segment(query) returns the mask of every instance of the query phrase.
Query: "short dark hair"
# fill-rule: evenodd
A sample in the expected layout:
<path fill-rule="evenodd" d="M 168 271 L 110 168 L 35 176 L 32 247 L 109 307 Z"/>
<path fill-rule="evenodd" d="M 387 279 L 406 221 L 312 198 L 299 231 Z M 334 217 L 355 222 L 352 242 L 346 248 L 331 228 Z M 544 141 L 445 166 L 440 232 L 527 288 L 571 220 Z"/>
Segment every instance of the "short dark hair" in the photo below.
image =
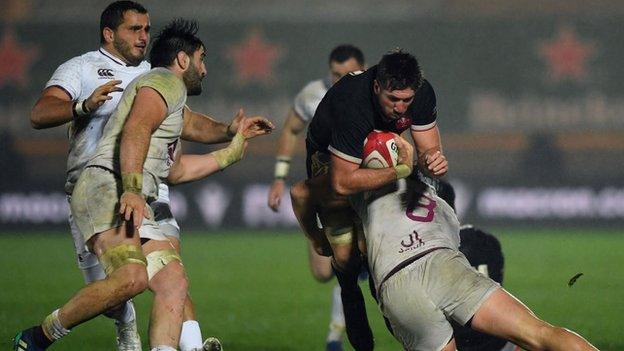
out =
<path fill-rule="evenodd" d="M 182 51 L 191 56 L 199 49 L 204 46 L 203 42 L 196 36 L 198 30 L 198 26 L 197 22 L 179 18 L 172 21 L 160 31 L 153 43 L 150 53 L 150 62 L 152 67 L 167 67 L 171 65 L 179 52 Z"/>
<path fill-rule="evenodd" d="M 422 83 L 423 79 L 422 71 L 416 58 L 412 55 L 400 49 L 396 49 L 384 55 L 378 65 L 376 76 L 376 80 L 382 89 L 399 90 L 410 88 L 414 89 L 415 91 L 419 89 Z"/>
<path fill-rule="evenodd" d="M 104 28 L 109 28 L 115 31 L 122 22 L 123 24 L 124 14 L 127 11 L 135 11 L 141 14 L 147 14 L 148 12 L 145 7 L 138 3 L 133 1 L 115 1 L 106 7 L 101 14 L 100 21 L 100 37 L 101 43 L 105 43 L 105 39 L 103 33 Z"/>
<path fill-rule="evenodd" d="M 455 210 L 455 192 L 453 186 L 448 182 L 444 180 L 440 179 L 438 182 L 438 188 L 437 193 L 440 198 L 441 198 Z"/>
<path fill-rule="evenodd" d="M 329 58 L 329 63 L 333 62 L 342 63 L 352 58 L 354 58 L 360 65 L 364 65 L 365 61 L 363 52 L 355 46 L 348 44 L 343 44 L 334 48 L 331 52 Z"/>

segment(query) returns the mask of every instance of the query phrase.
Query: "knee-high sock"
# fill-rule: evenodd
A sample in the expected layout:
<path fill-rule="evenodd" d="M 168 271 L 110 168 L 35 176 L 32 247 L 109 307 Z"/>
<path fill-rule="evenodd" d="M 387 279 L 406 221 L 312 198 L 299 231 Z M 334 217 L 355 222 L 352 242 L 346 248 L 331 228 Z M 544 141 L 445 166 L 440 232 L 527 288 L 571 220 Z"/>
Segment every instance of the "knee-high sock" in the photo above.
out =
<path fill-rule="evenodd" d="M 374 341 L 367 317 L 364 299 L 360 288 L 358 284 L 358 276 L 361 269 L 361 260 L 358 258 L 353 260 L 347 267 L 339 268 L 332 262 L 333 269 L 341 288 L 341 295 L 345 319 L 347 336 L 351 344 L 356 351 L 372 351 L 374 348 Z"/>

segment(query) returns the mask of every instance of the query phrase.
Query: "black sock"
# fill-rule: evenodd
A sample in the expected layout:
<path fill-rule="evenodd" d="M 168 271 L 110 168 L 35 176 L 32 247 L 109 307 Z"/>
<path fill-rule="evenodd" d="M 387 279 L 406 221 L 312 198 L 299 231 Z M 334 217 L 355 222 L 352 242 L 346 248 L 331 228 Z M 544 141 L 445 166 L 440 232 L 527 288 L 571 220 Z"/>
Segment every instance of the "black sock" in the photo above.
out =
<path fill-rule="evenodd" d="M 45 349 L 49 347 L 53 342 L 46 336 L 41 326 L 39 325 L 40 326 L 33 327 L 32 330 L 32 334 L 34 343 L 39 347 Z"/>
<path fill-rule="evenodd" d="M 363 295 L 358 284 L 358 277 L 360 270 L 359 265 L 351 265 L 348 270 L 343 270 L 332 265 L 336 276 L 341 288 L 341 297 L 345 319 L 346 331 L 348 339 L 351 344 L 356 351 L 372 351 L 374 348 L 374 342 L 373 335 L 368 322 Z"/>

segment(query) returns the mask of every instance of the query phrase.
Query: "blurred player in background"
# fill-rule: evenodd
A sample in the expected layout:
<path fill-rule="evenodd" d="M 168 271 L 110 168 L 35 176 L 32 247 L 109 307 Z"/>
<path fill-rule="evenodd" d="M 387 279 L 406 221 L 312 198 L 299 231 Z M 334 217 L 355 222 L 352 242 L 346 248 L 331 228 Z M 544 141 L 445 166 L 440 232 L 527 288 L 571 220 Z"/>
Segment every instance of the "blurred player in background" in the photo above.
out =
<path fill-rule="evenodd" d="M 442 152 L 440 137 L 436 121 L 437 117 L 436 98 L 433 87 L 423 76 L 418 62 L 414 56 L 401 50 L 396 50 L 383 56 L 379 64 L 358 75 L 349 75 L 342 79 L 329 90 L 319 105 L 309 127 L 306 141 L 308 180 L 313 181 L 326 179 L 325 185 L 312 192 L 302 182 L 291 188 L 291 198 L 294 211 L 303 230 L 313 242 L 315 250 L 320 253 L 332 252 L 334 270 L 340 284 L 346 322 L 347 335 L 352 346 L 358 351 L 372 350 L 374 346 L 373 336 L 367 321 L 363 296 L 356 280 L 362 264 L 358 249 L 353 220 L 355 216 L 345 202 L 345 196 L 372 189 L 408 176 L 411 172 L 413 163 L 413 147 L 399 135 L 395 139 L 399 155 L 398 164 L 394 167 L 382 169 L 360 169 L 364 142 L 370 132 L 376 129 L 400 134 L 409 128 L 415 144 L 420 162 L 426 170 L 436 177 L 444 175 L 448 169 L 448 163 Z M 316 224 L 317 212 L 324 229 L 319 231 Z M 328 199 L 319 201 L 323 196 Z M 326 248 L 328 242 L 331 250 Z"/>
<path fill-rule="evenodd" d="M 460 228 L 460 242 L 459 251 L 465 255 L 469 262 L 476 270 L 502 285 L 504 272 L 504 258 L 500 242 L 495 236 L 479 229 L 471 225 L 462 225 Z M 453 327 L 455 340 L 458 351 L 521 351 L 518 347 L 512 343 L 500 338 L 476 331 L 471 328 L 466 326 L 462 326 L 454 321 L 450 321 Z M 439 180 L 437 194 L 440 198 L 444 200 L 455 210 L 455 192 L 451 184 L 444 180 Z"/>
<path fill-rule="evenodd" d="M 268 206 L 274 211 L 279 211 L 286 184 L 285 180 L 288 175 L 291 159 L 295 149 L 298 137 L 313 117 L 319 103 L 329 88 L 349 72 L 365 70 L 365 60 L 362 51 L 353 45 L 345 44 L 335 47 L 331 52 L 329 58 L 329 73 L 328 77 L 310 82 L 296 95 L 293 106 L 289 112 L 279 139 L 274 176 L 274 180 L 268 195 Z M 343 309 L 340 297 L 340 288 L 338 284 L 334 288 L 332 298 L 331 320 L 326 341 L 326 350 L 331 351 L 337 351 L 342 349 L 342 338 L 345 327 Z M 309 263 L 313 277 L 320 282 L 328 282 L 333 276 L 330 257 L 320 256 L 308 241 Z"/>
<path fill-rule="evenodd" d="M 87 161 L 92 157 L 105 125 L 118 103 L 124 88 L 136 77 L 150 69 L 150 64 L 144 60 L 149 42 L 150 23 L 147 10 L 138 3 L 130 1 L 118 1 L 110 4 L 101 14 L 100 27 L 101 49 L 74 58 L 61 65 L 55 72 L 32 111 L 31 122 L 35 129 L 51 128 L 70 122 L 70 147 L 68 161 L 67 181 L 65 187 L 70 202 L 73 188 Z M 232 138 L 243 116 L 241 111 L 229 125 L 220 123 L 207 116 L 196 113 L 185 107 L 185 119 L 191 123 L 196 130 L 192 135 L 186 137 L 206 143 L 224 142 Z M 140 350 L 140 340 L 137 332 L 134 309 L 131 301 L 105 313 L 116 321 L 119 350 Z M 96 256 L 86 248 L 83 237 L 70 214 L 69 221 L 79 264 L 87 284 L 106 277 Z M 166 233 L 179 250 L 179 228 L 169 209 L 168 187 L 164 184 L 160 184 L 159 201 L 153 203 L 156 219 L 163 225 Z M 193 305 L 189 296 L 185 308 L 185 320 L 179 345 L 183 351 L 194 350 L 202 347 L 201 331 L 195 318 Z"/>
<path fill-rule="evenodd" d="M 452 351 L 456 350 L 450 319 L 476 330 L 510 340 L 528 350 L 597 350 L 580 336 L 566 329 L 552 326 L 536 317 L 533 312 L 505 290 L 496 282 L 475 270 L 459 250 L 459 223 L 453 209 L 413 172 L 409 177 L 371 191 L 367 191 L 350 196 L 350 201 L 362 222 L 366 238 L 368 260 L 370 272 L 375 282 L 379 306 L 390 322 L 394 336 L 401 342 L 405 350 L 435 350 Z"/>

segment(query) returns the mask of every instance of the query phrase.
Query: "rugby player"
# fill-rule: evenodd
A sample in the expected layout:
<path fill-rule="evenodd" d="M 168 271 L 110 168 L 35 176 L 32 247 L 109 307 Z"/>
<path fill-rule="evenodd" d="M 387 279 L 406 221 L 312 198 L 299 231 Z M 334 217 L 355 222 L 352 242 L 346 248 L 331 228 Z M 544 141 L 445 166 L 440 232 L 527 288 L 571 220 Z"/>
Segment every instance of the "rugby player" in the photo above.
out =
<path fill-rule="evenodd" d="M 203 60 L 205 49 L 200 39 L 196 37 L 197 25 L 191 22 L 178 20 L 165 27 L 155 42 L 149 58 L 155 68 L 133 80 L 126 88 L 117 108 L 107 124 L 94 155 L 80 176 L 72 194 L 71 208 L 74 219 L 90 250 L 96 253 L 107 275 L 106 279 L 95 282 L 83 288 L 65 305 L 48 316 L 41 325 L 26 330 L 16 335 L 15 350 L 43 350 L 56 340 L 67 334 L 71 328 L 129 299 L 149 287 L 155 293 L 150 326 L 150 343 L 154 350 L 173 350 L 177 347 L 182 323 L 182 311 L 187 295 L 187 283 L 180 257 L 157 224 L 146 200 L 155 200 L 158 195 L 158 185 L 166 180 L 181 135 L 188 136 L 189 121 L 182 118 L 187 95 L 195 95 L 201 93 L 201 81 L 206 72 Z M 236 159 L 230 151 L 213 155 L 218 158 L 220 166 L 227 166 Z"/>
<path fill-rule="evenodd" d="M 405 51 L 397 50 L 383 56 L 379 64 L 358 75 L 347 75 L 329 90 L 319 105 L 309 127 L 306 140 L 308 177 L 313 178 L 330 172 L 329 182 L 321 192 L 325 195 L 333 191 L 342 196 L 376 188 L 407 176 L 412 172 L 412 146 L 400 136 L 396 138 L 399 154 L 399 163 L 396 167 L 383 169 L 368 169 L 360 168 L 364 141 L 369 133 L 375 129 L 389 131 L 400 134 L 409 128 L 416 147 L 419 161 L 430 174 L 437 177 L 444 175 L 448 169 L 448 163 L 442 152 L 439 132 L 437 125 L 436 97 L 432 85 L 423 77 L 419 64 L 415 57 Z M 314 205 L 319 201 L 310 198 L 311 193 L 304 183 L 299 183 L 291 188 L 291 198 L 296 216 L 302 228 L 311 239 L 317 252 L 325 254 L 329 251 L 333 256 L 333 267 L 341 287 L 341 293 L 346 321 L 347 335 L 354 348 L 359 351 L 373 349 L 373 339 L 366 317 L 362 293 L 357 283 L 357 275 L 362 264 L 354 240 L 351 210 L 335 196 L 319 207 Z M 318 211 L 324 229 L 323 233 L 316 230 L 316 215 Z M 313 193 L 319 197 L 319 191 Z"/>
<path fill-rule="evenodd" d="M 142 5 L 131 1 L 117 1 L 110 4 L 101 14 L 100 31 L 101 48 L 69 60 L 59 67 L 48 82 L 31 115 L 31 124 L 37 129 L 54 127 L 70 122 L 70 146 L 65 189 L 70 202 L 73 188 L 86 163 L 93 155 L 105 124 L 119 102 L 121 92 L 131 80 L 150 69 L 150 64 L 144 60 L 149 42 L 150 21 L 147 11 Z M 197 131 L 183 137 L 206 143 L 224 142 L 232 138 L 244 114 L 240 111 L 229 126 L 184 107 L 185 119 Z M 128 302 L 105 313 L 116 321 L 119 350 L 140 350 L 140 341 L 136 327 L 135 314 L 132 302 Z M 106 277 L 95 255 L 86 248 L 83 237 L 70 214 L 69 221 L 79 266 L 87 284 Z M 168 186 L 162 182 L 159 187 L 158 201 L 151 204 L 158 222 L 177 248 L 179 248 L 179 228 L 169 209 Z M 189 351 L 202 347 L 201 331 L 195 318 L 193 305 L 189 295 L 184 310 L 184 320 L 180 342 L 181 351 Z"/>
<path fill-rule="evenodd" d="M 380 308 L 390 322 L 393 334 L 406 350 L 456 350 L 452 327 L 448 320 L 454 320 L 461 325 L 511 341 L 527 350 L 598 350 L 581 337 L 566 329 L 553 326 L 537 318 L 532 311 L 501 287 L 498 283 L 475 270 L 460 251 L 459 223 L 453 209 L 444 201 L 413 172 L 409 177 L 373 190 L 350 196 L 350 203 L 362 221 L 368 250 L 367 254 L 370 272 L 373 278 Z"/>
<path fill-rule="evenodd" d="M 346 44 L 334 47 L 329 56 L 329 73 L 327 77 L 309 82 L 295 97 L 293 106 L 290 110 L 286 119 L 283 130 L 279 138 L 273 183 L 268 194 L 268 206 L 274 211 L 278 212 L 285 187 L 285 180 L 288 175 L 291 160 L 298 137 L 312 118 L 319 103 L 329 88 L 349 72 L 360 71 L 365 69 L 364 55 L 360 49 L 352 45 Z M 343 311 L 339 284 L 333 288 L 331 316 L 328 334 L 326 340 L 326 349 L 330 351 L 337 351 L 342 349 L 342 337 L 345 327 Z M 330 258 L 318 254 L 308 241 L 308 252 L 309 264 L 313 277 L 318 281 L 323 283 L 329 281 L 333 276 Z"/>
<path fill-rule="evenodd" d="M 466 256 L 466 258 L 473 268 L 502 285 L 504 270 L 504 258 L 500 242 L 495 236 L 469 224 L 465 224 L 460 227 L 460 242 L 459 251 Z M 467 326 L 463 326 L 454 321 L 450 321 L 453 328 L 456 346 L 459 351 L 520 351 L 520 348 L 508 341 L 500 338 L 476 331 Z M 438 184 L 437 195 L 442 199 L 455 211 L 455 192 L 451 184 L 444 180 L 439 180 Z"/>

